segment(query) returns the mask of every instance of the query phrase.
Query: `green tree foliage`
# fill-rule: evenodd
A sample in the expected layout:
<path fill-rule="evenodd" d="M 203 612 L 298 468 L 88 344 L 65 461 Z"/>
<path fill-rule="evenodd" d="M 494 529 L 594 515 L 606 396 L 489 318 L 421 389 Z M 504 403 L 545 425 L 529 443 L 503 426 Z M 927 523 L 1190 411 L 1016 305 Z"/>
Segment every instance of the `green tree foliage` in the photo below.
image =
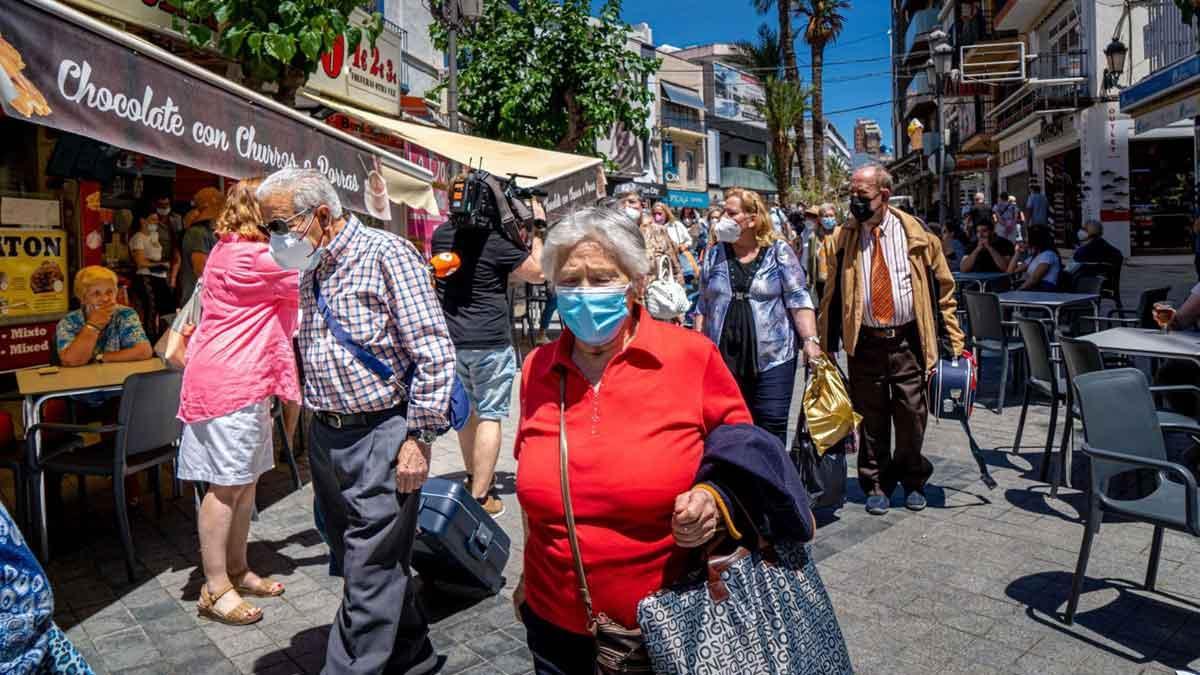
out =
<path fill-rule="evenodd" d="M 796 8 L 798 13 L 806 19 L 804 38 L 811 48 L 812 92 L 812 151 L 814 171 L 814 178 L 819 185 L 824 185 L 826 178 L 824 151 L 823 79 L 824 52 L 827 45 L 837 40 L 844 28 L 845 22 L 843 12 L 850 9 L 850 0 L 800 0 Z"/>
<path fill-rule="evenodd" d="M 776 185 L 780 195 L 787 195 L 791 182 L 792 158 L 794 154 L 794 145 L 789 133 L 798 120 L 802 120 L 808 108 L 807 98 L 809 93 L 800 85 L 794 82 L 768 77 L 764 82 L 764 102 L 755 104 L 767 123 L 768 133 L 771 140 L 771 165 Z"/>
<path fill-rule="evenodd" d="M 514 12 L 501 0 L 487 0 L 484 15 L 478 22 L 461 30 L 458 37 L 459 110 L 473 120 L 475 132 L 482 136 L 523 144 L 591 155 L 597 154 L 596 141 L 610 133 L 616 123 L 645 137 L 647 117 L 655 95 L 646 87 L 646 78 L 658 69 L 659 59 L 643 57 L 625 47 L 630 26 L 620 20 L 621 0 L 606 0 L 595 22 L 591 19 L 588 0 L 520 0 L 520 9 Z M 447 29 L 440 23 L 430 27 L 436 47 L 447 48 Z"/>
<path fill-rule="evenodd" d="M 223 56 L 241 65 L 247 85 L 260 90 L 273 90 L 273 97 L 291 106 L 297 91 L 317 68 L 322 54 L 331 50 L 339 37 L 345 35 L 349 50 L 356 49 L 364 36 L 364 30 L 350 25 L 349 16 L 354 9 L 363 5 L 360 0 L 182 0 L 173 2 L 191 23 L 177 23 L 176 28 L 184 31 L 194 46 L 202 47 L 214 44 Z M 365 30 L 366 36 L 372 43 L 382 30 L 382 16 L 374 12 Z"/>

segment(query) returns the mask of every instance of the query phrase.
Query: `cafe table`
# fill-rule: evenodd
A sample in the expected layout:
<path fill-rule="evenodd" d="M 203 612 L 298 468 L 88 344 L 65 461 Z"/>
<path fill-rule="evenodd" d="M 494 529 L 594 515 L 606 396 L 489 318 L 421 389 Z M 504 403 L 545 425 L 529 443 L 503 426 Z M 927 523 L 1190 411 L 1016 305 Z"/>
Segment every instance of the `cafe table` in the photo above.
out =
<path fill-rule="evenodd" d="M 1172 331 L 1164 334 L 1161 330 L 1126 327 L 1118 327 L 1082 336 L 1081 339 L 1091 342 L 1101 351 L 1129 356 L 1138 356 L 1163 359 L 1189 360 L 1200 366 L 1200 331 Z"/>
<path fill-rule="evenodd" d="M 1058 326 L 1060 314 L 1063 308 L 1091 305 L 1098 314 L 1100 296 L 1096 294 L 1078 293 L 1064 293 L 1025 291 L 1018 290 L 998 294 L 999 303 L 1004 307 L 1015 309 L 1035 309 L 1047 312 L 1052 319 L 1056 330 Z"/>
<path fill-rule="evenodd" d="M 991 284 L 1008 279 L 1013 275 L 1005 272 L 954 272 L 953 277 L 956 285 L 964 288 L 971 287 L 981 292 L 986 292 Z"/>
<path fill-rule="evenodd" d="M 167 367 L 158 357 L 147 360 L 117 363 L 97 363 L 76 367 L 48 367 L 24 369 L 16 372 L 18 391 L 23 398 L 23 413 L 26 430 L 41 422 L 40 416 L 43 405 L 47 400 L 101 392 L 118 392 L 123 389 L 125 378 L 134 374 L 159 371 Z M 37 532 L 35 548 L 44 561 L 49 557 L 46 516 L 45 508 L 40 508 L 35 515 Z M 40 435 L 35 433 L 31 438 L 27 438 L 35 458 L 41 458 Z M 33 487 L 37 494 L 38 503 L 45 505 L 45 482 L 42 476 Z"/>

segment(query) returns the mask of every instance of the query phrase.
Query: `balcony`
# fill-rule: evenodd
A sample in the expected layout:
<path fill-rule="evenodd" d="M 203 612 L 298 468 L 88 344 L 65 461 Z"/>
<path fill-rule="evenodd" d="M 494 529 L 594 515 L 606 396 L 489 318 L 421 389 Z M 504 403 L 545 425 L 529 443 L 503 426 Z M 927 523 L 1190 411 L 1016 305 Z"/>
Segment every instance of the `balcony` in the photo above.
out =
<path fill-rule="evenodd" d="M 408 45 L 408 35 L 407 31 L 391 21 L 384 19 L 382 23 L 383 25 L 383 30 L 397 36 L 401 44 L 401 57 L 399 67 L 399 86 L 402 94 L 407 94 L 410 90 L 409 66 L 407 61 Z"/>
<path fill-rule="evenodd" d="M 935 92 L 928 80 L 927 74 L 923 70 L 913 77 L 905 92 L 905 117 L 920 116 L 925 109 L 936 105 Z"/>
<path fill-rule="evenodd" d="M 996 148 L 993 136 L 997 129 L 996 119 L 989 115 L 994 106 L 993 98 L 989 95 L 976 95 L 973 99 L 959 106 L 957 128 L 952 134 L 952 143 L 957 153 L 995 152 Z"/>
<path fill-rule="evenodd" d="M 703 135 L 707 131 L 698 111 L 685 106 L 664 102 L 661 111 L 661 126 L 665 129 L 679 130 Z"/>
<path fill-rule="evenodd" d="M 1027 32 L 1033 23 L 1053 4 L 1052 0 L 1004 0 L 996 3 L 994 25 L 996 30 L 1007 31 Z"/>
<path fill-rule="evenodd" d="M 1180 11 L 1172 0 L 1157 0 L 1148 5 L 1149 20 L 1142 29 L 1145 53 L 1150 62 L 1150 71 L 1154 72 L 1194 54 L 1197 46 L 1197 32 L 1193 25 L 1183 23 Z"/>
<path fill-rule="evenodd" d="M 1026 83 L 994 108 L 990 114 L 995 120 L 997 130 L 1002 130 L 1018 124 L 1033 114 L 1072 111 L 1084 107 L 1090 103 L 1086 49 L 1038 54 L 1030 64 Z"/>
<path fill-rule="evenodd" d="M 940 26 L 938 15 L 939 11 L 935 7 L 915 12 L 910 21 L 905 35 L 905 53 L 911 57 L 915 49 L 921 49 L 922 56 L 927 47 L 927 38 L 929 33 Z"/>

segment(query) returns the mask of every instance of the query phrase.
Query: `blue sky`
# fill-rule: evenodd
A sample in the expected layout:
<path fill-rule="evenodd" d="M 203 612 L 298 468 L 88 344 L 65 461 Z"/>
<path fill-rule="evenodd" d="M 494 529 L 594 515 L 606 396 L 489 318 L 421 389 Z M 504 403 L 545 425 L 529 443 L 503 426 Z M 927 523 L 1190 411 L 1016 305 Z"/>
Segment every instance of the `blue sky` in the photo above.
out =
<path fill-rule="evenodd" d="M 824 76 L 824 110 L 833 111 L 886 101 L 891 98 L 888 31 L 890 27 L 890 3 L 886 0 L 852 0 L 852 9 L 848 12 L 846 27 L 839 41 L 826 49 Z M 759 25 L 765 21 L 776 26 L 776 13 L 761 17 L 756 13 L 750 0 L 623 0 L 623 18 L 630 23 L 648 22 L 654 30 L 655 43 L 682 46 L 713 42 L 730 42 L 741 39 L 755 40 Z M 885 145 L 892 145 L 891 109 L 888 104 L 844 113 L 827 114 L 850 145 L 853 141 L 853 127 L 856 117 L 874 118 L 883 128 Z M 802 40 L 796 40 L 797 55 L 803 76 L 808 80 L 809 48 Z M 594 9 L 600 7 L 604 0 L 592 0 Z"/>

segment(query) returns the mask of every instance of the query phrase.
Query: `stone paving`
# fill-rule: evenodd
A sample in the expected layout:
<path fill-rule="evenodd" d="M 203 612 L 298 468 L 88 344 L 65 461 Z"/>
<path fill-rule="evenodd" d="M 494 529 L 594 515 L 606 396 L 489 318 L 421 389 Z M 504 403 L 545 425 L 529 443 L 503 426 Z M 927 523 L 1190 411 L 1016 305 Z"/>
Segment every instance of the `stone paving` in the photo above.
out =
<path fill-rule="evenodd" d="M 980 481 L 958 424 L 931 423 L 925 449 L 937 468 L 929 494 L 930 508 L 917 515 L 895 507 L 886 517 L 868 517 L 851 471 L 851 502 L 835 514 L 824 513 L 813 550 L 835 606 L 858 673 L 1162 673 L 1200 669 L 1200 544 L 1181 535 L 1167 534 L 1156 594 L 1141 590 L 1152 528 L 1139 524 L 1106 522 L 1097 538 L 1075 627 L 1060 622 L 1082 533 L 1079 493 L 1066 489 L 1056 500 L 1036 477 L 1047 421 L 1043 408 L 1032 409 L 1020 453 L 1010 452 L 1018 409 L 1010 407 L 1000 416 L 978 406 L 972 426 L 1000 486 L 990 491 Z M 99 673 L 315 673 L 321 668 L 328 628 L 340 600 L 341 580 L 327 576 L 327 551 L 312 525 L 311 485 L 295 492 L 282 467 L 263 478 L 259 493 L 260 519 L 252 525 L 251 565 L 288 585 L 284 597 L 256 600 L 266 611 L 262 623 L 237 629 L 198 619 L 194 607 L 202 581 L 190 487 L 159 518 L 146 506 L 132 518 L 140 565 L 136 583 L 127 583 L 105 489 L 94 489 L 87 514 L 68 500 L 68 518 L 53 524 L 55 552 L 47 567 L 57 597 L 57 620 Z M 443 674 L 526 673 L 532 668 L 521 625 L 515 621 L 509 597 L 523 565 L 520 511 L 513 495 L 512 423 L 507 425 L 499 483 L 508 510 L 499 520 L 514 540 L 505 590 L 494 598 L 463 598 L 435 585 L 426 587 L 434 643 L 444 657 Z M 1130 302 L 1150 283 L 1172 283 L 1178 300 L 1190 285 L 1190 267 L 1183 265 L 1131 265 L 1124 281 Z M 435 446 L 434 475 L 462 476 L 457 444 L 445 438 Z M 2 493 L 11 500 L 9 482 Z"/>

